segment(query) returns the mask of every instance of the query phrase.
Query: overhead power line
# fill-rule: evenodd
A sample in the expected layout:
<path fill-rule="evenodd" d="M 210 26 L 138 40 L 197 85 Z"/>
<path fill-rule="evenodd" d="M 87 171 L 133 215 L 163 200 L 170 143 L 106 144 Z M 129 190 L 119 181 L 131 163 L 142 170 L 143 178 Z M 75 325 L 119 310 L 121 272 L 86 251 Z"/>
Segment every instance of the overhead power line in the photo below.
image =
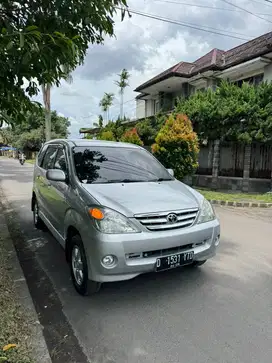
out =
<path fill-rule="evenodd" d="M 251 2 L 263 5 L 270 7 L 272 6 L 272 5 L 266 4 L 263 2 L 267 0 L 258 0 L 260 1 L 254 0 L 248 0 Z"/>
<path fill-rule="evenodd" d="M 187 28 L 199 30 L 208 33 L 224 36 L 235 39 L 244 40 L 248 41 L 249 40 L 253 38 L 251 36 L 251 38 L 246 35 L 243 34 L 244 38 L 243 38 L 239 36 L 231 35 L 232 32 L 224 33 L 217 29 L 216 31 L 214 30 L 203 29 L 203 27 L 209 28 L 211 29 L 211 28 L 206 26 L 196 25 L 191 24 L 182 22 L 152 14 L 148 13 L 144 13 L 136 10 L 128 9 L 131 14 L 139 15 L 148 18 L 176 25 L 182 26 Z M 121 8 L 119 7 L 114 7 L 117 9 L 121 10 Z"/>
<path fill-rule="evenodd" d="M 266 21 L 270 23 L 272 23 L 272 21 L 271 21 L 256 14 L 248 10 L 237 5 L 233 3 L 228 1 L 229 0 L 220 0 L 225 3 L 241 10 L 249 14 L 262 20 Z"/>
<path fill-rule="evenodd" d="M 186 6 L 200 8 L 208 9 L 218 11 L 224 11 L 231 12 L 242 13 L 245 11 L 241 10 L 238 10 L 227 8 L 216 7 L 207 5 L 202 5 L 189 3 L 179 2 L 181 1 L 165 0 L 153 0 L 151 1 L 157 2 L 173 4 Z M 258 15 L 268 16 L 272 16 L 272 14 L 262 13 L 255 13 Z M 272 0 L 271 3 L 272 5 Z M 252 1 L 254 0 L 250 0 Z"/>

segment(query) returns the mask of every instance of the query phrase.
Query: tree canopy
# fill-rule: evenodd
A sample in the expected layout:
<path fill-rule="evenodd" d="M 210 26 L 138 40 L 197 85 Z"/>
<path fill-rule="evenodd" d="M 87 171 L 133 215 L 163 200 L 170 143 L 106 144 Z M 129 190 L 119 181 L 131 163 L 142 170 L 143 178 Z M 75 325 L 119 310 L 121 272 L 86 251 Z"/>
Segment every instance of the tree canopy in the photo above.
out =
<path fill-rule="evenodd" d="M 27 112 L 23 121 L 14 128 L 12 129 L 9 127 L 0 129 L 0 133 L 4 142 L 17 148 L 23 150 L 38 151 L 45 140 L 45 123 L 44 110 L 40 109 L 35 113 Z M 52 118 L 52 133 L 54 138 L 67 138 L 68 134 L 69 134 L 68 129 L 70 123 L 68 119 L 64 117 L 57 115 L 56 111 L 53 111 L 51 116 Z"/>
<path fill-rule="evenodd" d="M 265 142 L 272 141 L 272 84 L 265 83 L 255 86 L 245 83 L 240 87 L 227 82 L 222 82 L 215 92 L 210 89 L 197 92 L 187 99 L 181 99 L 176 108 L 176 113 L 185 113 L 192 121 L 195 129 L 200 139 L 217 139 L 237 141 L 249 143 L 253 141 Z"/>
<path fill-rule="evenodd" d="M 1 69 L 0 82 L 0 122 L 5 121 L 9 123 L 24 119 L 25 112 L 36 106 L 30 103 L 30 97 L 37 94 L 39 85 L 44 84 L 54 84 L 59 85 L 60 79 L 67 75 L 67 68 L 72 71 L 83 62 L 89 43 L 102 43 L 106 35 L 112 36 L 114 32 L 114 22 L 113 18 L 118 6 L 122 8 L 122 19 L 127 5 L 125 0 L 65 0 L 23 0 L 12 1 L 8 0 L 2 0 L 0 8 L 0 65 Z"/>

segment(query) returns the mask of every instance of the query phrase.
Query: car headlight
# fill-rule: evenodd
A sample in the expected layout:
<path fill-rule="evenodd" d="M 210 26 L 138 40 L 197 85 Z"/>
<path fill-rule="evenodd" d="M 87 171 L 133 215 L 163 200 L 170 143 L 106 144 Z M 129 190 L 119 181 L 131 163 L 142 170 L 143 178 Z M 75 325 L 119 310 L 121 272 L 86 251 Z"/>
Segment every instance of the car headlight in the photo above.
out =
<path fill-rule="evenodd" d="M 198 219 L 198 224 L 208 222 L 214 220 L 216 217 L 214 211 L 214 210 L 211 204 L 208 200 L 204 199 L 201 207 L 200 212 Z"/>
<path fill-rule="evenodd" d="M 131 233 L 136 233 L 140 232 L 129 220 L 128 218 L 121 214 L 115 211 L 108 208 L 92 208 L 88 210 L 90 216 L 91 216 L 95 226 L 100 232 L 108 234 Z"/>

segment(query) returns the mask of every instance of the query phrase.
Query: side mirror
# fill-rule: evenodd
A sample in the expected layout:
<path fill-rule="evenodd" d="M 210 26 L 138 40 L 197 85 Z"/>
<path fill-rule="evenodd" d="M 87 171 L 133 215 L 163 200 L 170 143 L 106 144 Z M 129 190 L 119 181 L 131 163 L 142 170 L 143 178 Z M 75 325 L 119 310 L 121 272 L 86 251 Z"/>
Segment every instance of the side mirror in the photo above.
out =
<path fill-rule="evenodd" d="M 48 169 L 46 173 L 46 178 L 51 181 L 60 182 L 66 182 L 67 178 L 65 173 L 64 172 L 64 171 L 57 169 Z"/>
<path fill-rule="evenodd" d="M 174 172 L 173 169 L 167 169 L 168 173 L 172 176 L 174 176 Z"/>

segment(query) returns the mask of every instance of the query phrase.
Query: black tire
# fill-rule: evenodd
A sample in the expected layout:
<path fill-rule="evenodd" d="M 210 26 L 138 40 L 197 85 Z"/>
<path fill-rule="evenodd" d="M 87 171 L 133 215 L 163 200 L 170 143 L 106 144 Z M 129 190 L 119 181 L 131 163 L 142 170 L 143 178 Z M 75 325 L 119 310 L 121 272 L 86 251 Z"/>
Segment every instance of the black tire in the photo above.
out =
<path fill-rule="evenodd" d="M 194 261 L 192 265 L 194 267 L 199 267 L 203 265 L 205 263 L 206 263 L 207 260 L 202 260 L 204 261 Z"/>
<path fill-rule="evenodd" d="M 88 268 L 86 256 L 84 247 L 80 235 L 73 235 L 69 244 L 69 256 L 68 260 L 70 265 L 70 271 L 73 284 L 76 290 L 80 295 L 85 296 L 93 294 L 99 291 L 100 287 L 101 287 L 101 283 L 95 281 L 89 280 L 88 275 Z M 80 254 L 81 266 L 81 272 L 76 273 L 75 270 L 77 270 L 76 266 L 76 262 L 74 258 L 74 254 L 78 250 Z M 81 274 L 82 271 L 82 276 Z"/>
<path fill-rule="evenodd" d="M 33 222 L 35 227 L 40 230 L 44 230 L 45 228 L 44 222 L 42 220 L 39 215 L 39 207 L 36 198 L 33 201 Z"/>

